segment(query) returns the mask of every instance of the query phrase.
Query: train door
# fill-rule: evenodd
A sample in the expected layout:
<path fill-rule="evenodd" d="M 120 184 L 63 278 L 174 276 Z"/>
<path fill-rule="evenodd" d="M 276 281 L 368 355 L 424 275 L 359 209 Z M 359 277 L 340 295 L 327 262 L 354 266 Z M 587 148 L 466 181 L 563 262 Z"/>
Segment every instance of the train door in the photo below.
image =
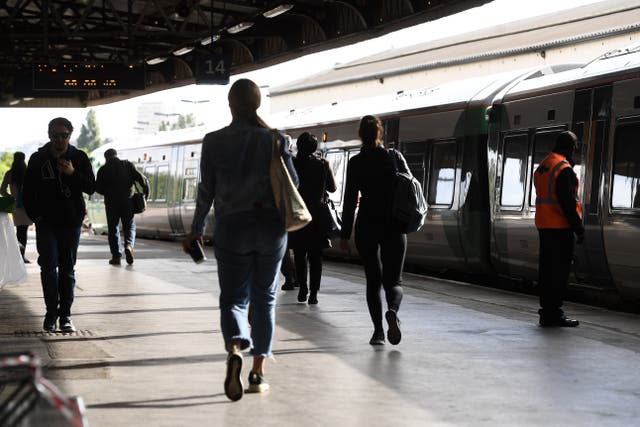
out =
<path fill-rule="evenodd" d="M 607 258 L 614 283 L 623 295 L 637 302 L 640 289 L 640 258 L 637 253 L 640 240 L 640 143 L 640 78 L 617 83 L 612 89 L 612 115 L 615 119 L 613 123 L 612 146 L 607 150 L 611 155 L 608 170 L 605 176 L 604 195 L 601 206 L 605 219 L 603 234 Z"/>
<path fill-rule="evenodd" d="M 585 238 L 584 243 L 576 248 L 575 254 L 574 271 L 578 281 L 585 281 L 602 286 L 612 286 L 603 239 L 603 208 L 600 195 L 604 177 L 604 168 L 607 152 L 612 90 L 611 86 L 599 87 L 576 91 L 575 97 L 572 129 L 581 141 L 579 148 L 574 155 L 575 166 L 574 170 L 582 183 L 579 198 L 582 202 L 583 216 L 583 222 L 585 226 Z"/>
<path fill-rule="evenodd" d="M 181 206 L 182 183 L 181 176 L 184 146 L 172 146 L 171 153 L 169 158 L 170 162 L 168 165 L 169 171 L 169 175 L 167 197 L 167 213 L 171 236 L 181 236 L 185 234 L 185 228 L 183 225 Z"/>

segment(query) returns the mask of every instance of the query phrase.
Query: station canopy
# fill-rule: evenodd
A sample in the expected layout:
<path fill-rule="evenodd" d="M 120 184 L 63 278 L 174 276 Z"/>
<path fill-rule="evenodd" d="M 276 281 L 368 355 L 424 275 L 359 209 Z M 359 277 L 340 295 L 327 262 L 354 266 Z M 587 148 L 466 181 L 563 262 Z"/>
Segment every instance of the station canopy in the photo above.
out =
<path fill-rule="evenodd" d="M 480 6 L 490 0 L 321 0 L 287 1 L 237 0 L 231 1 L 195 0 L 3 0 L 0 4 L 0 107 L 80 107 L 104 104 L 178 86 L 196 83 L 223 84 L 232 75 L 287 61 L 311 53 L 347 45 Z"/>

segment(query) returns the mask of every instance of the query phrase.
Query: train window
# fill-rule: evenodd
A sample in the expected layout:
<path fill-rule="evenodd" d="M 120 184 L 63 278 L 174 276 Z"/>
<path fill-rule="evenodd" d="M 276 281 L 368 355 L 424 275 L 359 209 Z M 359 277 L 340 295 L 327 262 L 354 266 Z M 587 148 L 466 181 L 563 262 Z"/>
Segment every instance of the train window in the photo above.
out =
<path fill-rule="evenodd" d="M 561 130 L 555 130 L 536 133 L 534 138 L 533 157 L 533 163 L 532 167 L 531 180 L 533 180 L 533 174 L 542 160 L 549 154 L 555 145 L 555 141 Z M 529 199 L 530 206 L 535 206 L 536 192 L 532 181 L 531 184 L 530 201 Z"/>
<path fill-rule="evenodd" d="M 431 150 L 429 174 L 429 181 L 427 197 L 427 201 L 429 205 L 440 205 L 451 206 L 454 194 L 455 172 L 457 152 L 457 146 L 455 141 L 440 143 L 434 143 Z"/>
<path fill-rule="evenodd" d="M 150 200 L 154 200 L 155 199 L 156 187 L 156 174 L 155 167 L 151 166 L 152 167 L 145 167 L 144 170 L 144 174 L 148 181 L 149 187 L 149 195 L 148 199 Z"/>
<path fill-rule="evenodd" d="M 611 207 L 621 209 L 628 208 L 640 208 L 640 144 L 636 143 L 640 140 L 640 123 L 635 123 L 628 125 L 617 126 L 614 143 L 614 160 Z"/>
<path fill-rule="evenodd" d="M 167 200 L 168 190 L 169 170 L 168 166 L 164 165 L 164 166 L 158 166 L 157 183 L 156 196 L 156 200 Z"/>
<path fill-rule="evenodd" d="M 426 169 L 425 164 L 425 155 L 427 143 L 425 142 L 417 142 L 415 143 L 403 143 L 403 154 L 410 170 L 414 177 L 424 186 Z"/>
<path fill-rule="evenodd" d="M 182 201 L 195 201 L 197 192 L 197 182 L 195 178 L 185 178 L 183 182 L 182 197 Z"/>
<path fill-rule="evenodd" d="M 339 204 L 341 203 L 345 178 L 346 164 L 345 153 L 342 151 L 330 151 L 326 153 L 325 157 L 332 169 L 336 183 L 337 188 L 335 192 L 330 193 L 330 198 L 334 203 Z"/>
<path fill-rule="evenodd" d="M 528 140 L 527 135 L 521 134 L 522 135 L 505 136 L 504 141 L 503 161 L 502 170 L 502 183 L 500 201 L 501 206 L 508 207 L 515 207 L 519 208 L 523 205 L 526 176 L 526 169 L 528 153 Z"/>

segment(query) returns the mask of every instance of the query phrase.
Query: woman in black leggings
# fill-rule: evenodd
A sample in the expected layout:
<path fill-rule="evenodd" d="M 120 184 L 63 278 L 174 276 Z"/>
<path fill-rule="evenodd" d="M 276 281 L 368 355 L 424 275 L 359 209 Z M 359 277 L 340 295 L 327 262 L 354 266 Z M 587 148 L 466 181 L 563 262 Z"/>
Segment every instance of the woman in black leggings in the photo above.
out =
<path fill-rule="evenodd" d="M 353 221 L 359 193 L 360 197 L 357 218 L 355 224 L 355 243 L 365 268 L 368 308 L 375 329 L 370 341 L 370 345 L 383 345 L 385 340 L 382 317 L 382 306 L 380 290 L 384 288 L 388 310 L 385 315 L 389 326 L 387 338 L 391 344 L 398 344 L 401 339 L 400 323 L 398 313 L 402 298 L 401 273 L 403 268 L 406 250 L 406 236 L 392 218 L 389 209 L 392 193 L 395 170 L 391 156 L 381 140 L 383 130 L 380 120 L 373 116 L 365 116 L 360 120 L 359 135 L 362 141 L 361 152 L 349 160 L 348 166 L 343 208 L 343 224 L 340 244 L 342 249 L 348 251 Z M 402 155 L 398 151 L 399 169 L 409 171 Z"/>

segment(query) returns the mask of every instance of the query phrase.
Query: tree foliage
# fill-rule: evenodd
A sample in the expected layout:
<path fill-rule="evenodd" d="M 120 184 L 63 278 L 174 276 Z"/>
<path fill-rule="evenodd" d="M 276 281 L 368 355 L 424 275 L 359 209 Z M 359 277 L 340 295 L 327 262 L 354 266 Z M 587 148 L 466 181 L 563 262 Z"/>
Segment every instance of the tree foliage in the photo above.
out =
<path fill-rule="evenodd" d="M 193 113 L 190 113 L 186 115 L 181 114 L 178 116 L 178 120 L 174 123 L 170 123 L 169 121 L 161 121 L 159 125 L 159 132 L 172 130 L 183 129 L 197 126 L 196 123 L 195 117 Z"/>
<path fill-rule="evenodd" d="M 13 152 L 5 151 L 0 154 L 0 183 L 3 178 L 5 174 L 10 168 L 13 161 Z"/>
<path fill-rule="evenodd" d="M 76 141 L 78 148 L 82 149 L 87 152 L 90 152 L 101 146 L 103 142 L 100 136 L 100 131 L 96 116 L 95 110 L 91 109 L 87 112 L 86 123 L 82 125 L 79 136 Z"/>

